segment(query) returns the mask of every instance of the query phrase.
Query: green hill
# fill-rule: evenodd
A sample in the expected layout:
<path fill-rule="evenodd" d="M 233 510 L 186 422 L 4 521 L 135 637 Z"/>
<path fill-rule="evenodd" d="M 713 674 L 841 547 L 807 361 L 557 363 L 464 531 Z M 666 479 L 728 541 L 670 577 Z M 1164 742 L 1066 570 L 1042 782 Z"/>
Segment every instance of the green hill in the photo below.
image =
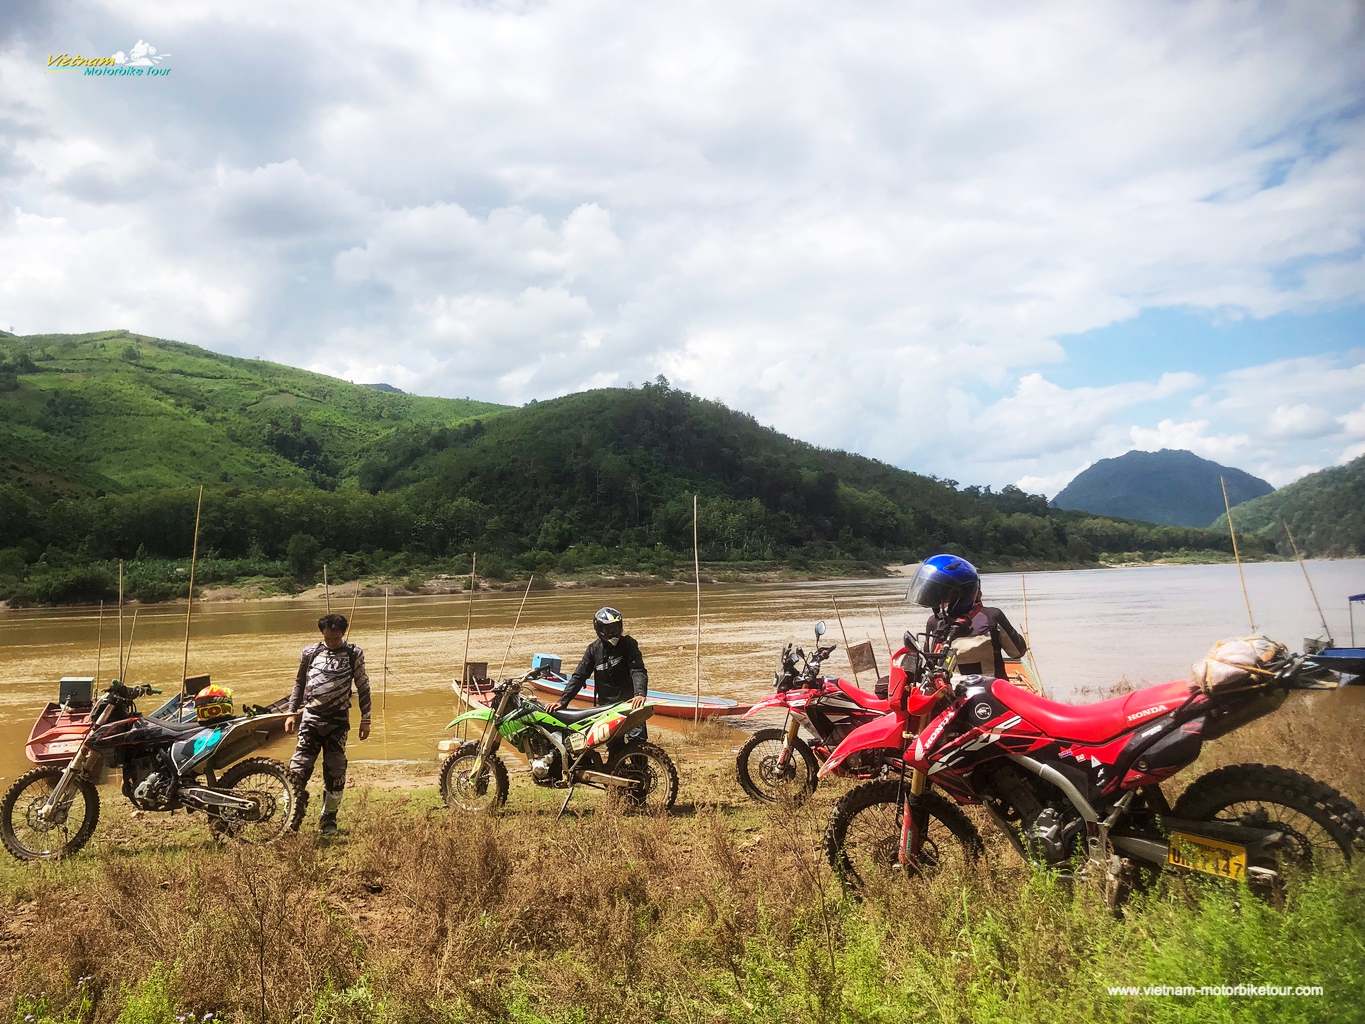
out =
<path fill-rule="evenodd" d="M 1283 554 L 1292 553 L 1280 520 L 1287 522 L 1300 549 L 1306 554 L 1334 557 L 1365 556 L 1365 455 L 1346 464 L 1313 473 L 1268 495 L 1247 502 L 1235 508 L 1234 519 L 1238 531 L 1277 546 Z M 1213 526 L 1217 529 L 1226 529 L 1226 516 L 1220 516 Z"/>
<path fill-rule="evenodd" d="M 220 355 L 190 345 L 117 331 L 78 335 L 42 335 L 0 338 L 0 466 L 5 477 L 51 493 L 127 492 L 196 482 L 247 487 L 335 486 L 349 478 L 374 445 L 402 425 L 449 425 L 502 408 L 483 402 L 418 397 L 359 385 L 274 363 Z"/>
<path fill-rule="evenodd" d="M 638 389 L 603 389 L 510 409 L 485 403 L 419 397 L 121 332 L 100 334 L 0 339 L 0 597 L 31 601 L 88 600 L 110 594 L 116 558 L 132 560 L 131 592 L 149 598 L 184 593 L 179 570 L 191 545 L 196 484 L 206 484 L 199 579 L 206 583 L 253 577 L 308 580 L 325 560 L 337 578 L 373 573 L 400 579 L 432 571 L 459 571 L 473 549 L 488 575 L 638 570 L 666 576 L 690 568 L 692 494 L 702 497 L 701 558 L 710 562 L 825 571 L 915 559 L 948 547 L 986 566 L 1089 564 L 1109 552 L 1140 559 L 1181 551 L 1189 557 L 1228 546 L 1225 535 L 1210 530 L 1148 525 L 1053 509 L 1042 496 L 957 485 L 844 452 L 821 449 L 765 428 L 749 416 L 671 388 L 662 379 Z"/>
<path fill-rule="evenodd" d="M 1100 460 L 1079 474 L 1052 500 L 1058 508 L 1086 511 L 1100 515 L 1173 525 L 1202 526 L 1214 519 L 1223 509 L 1220 478 L 1226 481 L 1230 503 L 1234 505 L 1272 492 L 1271 484 L 1239 469 L 1222 466 L 1183 450 L 1163 449 L 1157 452 L 1131 451 L 1119 457 Z"/>

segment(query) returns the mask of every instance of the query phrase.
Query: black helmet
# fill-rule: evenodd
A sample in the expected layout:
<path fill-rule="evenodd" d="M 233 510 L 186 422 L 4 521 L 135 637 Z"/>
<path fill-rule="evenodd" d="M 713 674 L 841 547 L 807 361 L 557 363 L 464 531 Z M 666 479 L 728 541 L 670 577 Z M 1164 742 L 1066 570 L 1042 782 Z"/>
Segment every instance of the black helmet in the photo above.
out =
<path fill-rule="evenodd" d="M 593 624 L 597 637 L 614 646 L 624 634 L 624 621 L 621 611 L 611 607 L 604 607 L 595 612 Z"/>
<path fill-rule="evenodd" d="M 979 576 L 974 566 L 963 558 L 949 554 L 938 554 L 924 561 L 913 578 L 907 593 L 908 600 L 954 618 L 966 615 L 975 604 L 980 592 Z"/>

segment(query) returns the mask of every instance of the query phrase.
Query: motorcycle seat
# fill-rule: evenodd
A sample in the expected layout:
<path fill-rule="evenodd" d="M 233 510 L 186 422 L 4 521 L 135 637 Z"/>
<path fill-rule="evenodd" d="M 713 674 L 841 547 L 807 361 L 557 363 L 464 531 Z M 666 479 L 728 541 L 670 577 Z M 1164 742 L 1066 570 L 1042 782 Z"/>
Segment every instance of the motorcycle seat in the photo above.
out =
<path fill-rule="evenodd" d="M 848 681 L 841 678 L 836 681 L 841 693 L 860 707 L 871 712 L 883 713 L 890 713 L 890 700 L 877 698 L 874 694 L 860 688 Z"/>
<path fill-rule="evenodd" d="M 1002 679 L 992 682 L 992 695 L 1001 703 L 1050 737 L 1091 744 L 1103 742 L 1157 719 L 1183 705 L 1199 688 L 1188 681 L 1175 681 L 1151 686 L 1096 703 L 1077 705 L 1048 700 Z"/>
<path fill-rule="evenodd" d="M 608 706 L 595 706 L 586 709 L 578 710 L 564 710 L 552 711 L 552 715 L 561 722 L 568 724 L 575 724 L 601 714 L 606 710 Z"/>

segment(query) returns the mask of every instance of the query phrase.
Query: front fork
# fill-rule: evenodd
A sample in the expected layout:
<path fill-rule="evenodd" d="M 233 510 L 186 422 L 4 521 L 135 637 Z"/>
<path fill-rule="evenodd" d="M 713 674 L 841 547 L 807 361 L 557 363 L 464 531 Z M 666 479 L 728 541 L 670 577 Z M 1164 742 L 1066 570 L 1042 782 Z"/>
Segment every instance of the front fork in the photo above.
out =
<path fill-rule="evenodd" d="M 483 768 L 485 760 L 492 755 L 496 748 L 499 738 L 497 724 L 504 714 L 513 697 L 516 687 L 508 684 L 489 719 L 485 722 L 483 731 L 478 742 L 478 752 L 470 773 L 470 778 L 477 780 Z"/>
<path fill-rule="evenodd" d="M 911 868 L 919 863 L 927 820 L 922 798 L 927 789 L 927 774 L 922 768 L 911 768 L 909 772 L 908 785 L 904 788 L 903 809 L 901 816 L 901 828 L 897 851 L 897 862 L 903 868 Z M 916 735 L 921 731 L 928 715 L 921 715 L 912 720 L 902 738 L 907 747 L 913 744 Z M 910 762 L 913 758 L 907 755 L 906 762 Z"/>
<path fill-rule="evenodd" d="M 794 751 L 794 745 L 799 733 L 800 721 L 788 710 L 784 731 L 784 744 L 779 756 L 779 765 L 783 770 L 789 765 Z"/>
<path fill-rule="evenodd" d="M 45 822 L 51 822 L 55 817 L 58 808 L 63 807 L 73 778 L 79 773 L 88 758 L 89 744 L 96 730 L 108 721 L 113 709 L 111 705 L 106 705 L 100 714 L 99 718 L 92 723 L 71 761 L 67 765 L 48 798 L 38 812 L 39 819 Z"/>

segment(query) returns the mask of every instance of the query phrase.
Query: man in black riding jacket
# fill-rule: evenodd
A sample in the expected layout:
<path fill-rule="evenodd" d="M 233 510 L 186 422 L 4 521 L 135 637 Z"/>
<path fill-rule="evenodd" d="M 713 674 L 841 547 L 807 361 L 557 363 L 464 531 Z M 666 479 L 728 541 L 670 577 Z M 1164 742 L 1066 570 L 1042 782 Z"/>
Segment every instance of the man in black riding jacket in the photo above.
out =
<path fill-rule="evenodd" d="M 555 708 L 565 709 L 591 676 L 594 681 L 594 705 L 603 706 L 630 701 L 632 709 L 637 709 L 645 703 L 648 690 L 648 676 L 638 642 L 624 632 L 624 620 L 620 611 L 611 607 L 603 607 L 596 612 L 593 623 L 597 638 L 586 650 Z"/>

